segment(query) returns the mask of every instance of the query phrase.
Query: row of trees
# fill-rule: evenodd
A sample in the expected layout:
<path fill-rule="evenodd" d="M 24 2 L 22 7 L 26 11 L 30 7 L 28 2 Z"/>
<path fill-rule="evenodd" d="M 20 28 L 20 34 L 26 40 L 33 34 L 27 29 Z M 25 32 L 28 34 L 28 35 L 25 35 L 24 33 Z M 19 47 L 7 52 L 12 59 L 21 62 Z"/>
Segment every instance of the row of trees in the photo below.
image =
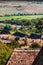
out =
<path fill-rule="evenodd" d="M 34 15 L 43 15 L 43 13 L 31 13 L 33 14 L 29 13 L 19 13 L 15 14 L 16 13 L 12 14 L 6 14 L 3 16 L 23 16 Z M 20 6 L 19 5 L 19 7 L 20 7 Z M 17 7 L 17 9 L 18 9 L 18 8 Z"/>

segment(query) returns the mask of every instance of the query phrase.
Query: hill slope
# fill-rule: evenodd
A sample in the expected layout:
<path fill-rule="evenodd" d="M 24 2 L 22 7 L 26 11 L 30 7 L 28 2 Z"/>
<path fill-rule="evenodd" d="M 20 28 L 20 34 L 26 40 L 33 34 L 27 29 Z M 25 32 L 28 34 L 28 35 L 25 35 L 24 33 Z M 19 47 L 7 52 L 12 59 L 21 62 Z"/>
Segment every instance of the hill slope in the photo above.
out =
<path fill-rule="evenodd" d="M 21 13 L 28 13 L 30 14 L 33 13 L 31 14 L 36 13 L 43 13 L 43 2 L 33 2 L 21 1 L 10 1 L 12 2 L 8 1 L 4 1 L 0 2 L 0 15 L 7 14 L 12 14 L 16 13 L 14 14 Z"/>

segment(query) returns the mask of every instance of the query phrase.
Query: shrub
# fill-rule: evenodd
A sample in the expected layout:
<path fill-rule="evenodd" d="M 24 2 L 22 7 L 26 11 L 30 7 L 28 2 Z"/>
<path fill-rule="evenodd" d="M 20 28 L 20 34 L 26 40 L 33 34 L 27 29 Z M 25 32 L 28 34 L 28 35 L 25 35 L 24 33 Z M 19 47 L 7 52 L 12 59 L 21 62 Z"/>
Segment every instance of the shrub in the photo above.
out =
<path fill-rule="evenodd" d="M 40 44 L 34 43 L 32 44 L 31 44 L 30 48 L 40 48 L 42 46 L 38 45 Z"/>
<path fill-rule="evenodd" d="M 14 40 L 14 42 L 13 40 L 10 44 L 11 47 L 12 45 L 12 48 L 19 48 L 19 43 L 18 42 Z"/>

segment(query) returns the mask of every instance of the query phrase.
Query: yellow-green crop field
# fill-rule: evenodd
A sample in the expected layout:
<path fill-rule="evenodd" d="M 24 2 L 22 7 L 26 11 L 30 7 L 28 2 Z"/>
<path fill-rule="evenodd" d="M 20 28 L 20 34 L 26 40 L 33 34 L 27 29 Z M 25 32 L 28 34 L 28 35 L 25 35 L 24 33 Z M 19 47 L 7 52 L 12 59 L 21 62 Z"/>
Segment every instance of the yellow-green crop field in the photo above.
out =
<path fill-rule="evenodd" d="M 43 15 L 31 15 L 27 16 L 4 16 L 0 17 L 0 21 L 1 19 L 2 21 L 4 20 L 8 20 L 15 19 L 13 20 L 20 19 L 18 20 L 26 19 L 30 19 L 28 20 L 39 18 L 43 18 Z"/>

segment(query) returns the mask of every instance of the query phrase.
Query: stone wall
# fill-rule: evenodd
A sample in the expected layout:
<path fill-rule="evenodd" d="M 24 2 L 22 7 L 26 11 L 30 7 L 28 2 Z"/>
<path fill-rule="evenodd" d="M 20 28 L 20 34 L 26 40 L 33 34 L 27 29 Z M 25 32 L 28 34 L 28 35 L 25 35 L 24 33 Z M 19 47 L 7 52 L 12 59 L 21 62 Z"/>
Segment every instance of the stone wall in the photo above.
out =
<path fill-rule="evenodd" d="M 6 65 L 32 65 L 33 62 L 40 50 L 41 49 L 35 50 L 22 50 L 24 49 L 20 50 L 21 49 L 17 50 L 14 50 L 14 51 L 11 56 L 10 59 Z"/>

